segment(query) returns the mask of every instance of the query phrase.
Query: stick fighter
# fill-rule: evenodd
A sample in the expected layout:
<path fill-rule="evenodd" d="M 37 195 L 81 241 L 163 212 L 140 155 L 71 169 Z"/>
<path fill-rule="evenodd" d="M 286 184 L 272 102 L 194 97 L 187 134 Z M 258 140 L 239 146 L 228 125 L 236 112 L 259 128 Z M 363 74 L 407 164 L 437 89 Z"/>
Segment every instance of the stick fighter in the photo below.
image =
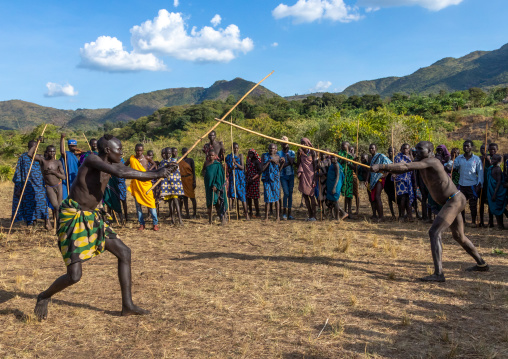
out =
<path fill-rule="evenodd" d="M 421 278 L 422 281 L 427 281 L 444 282 L 445 278 L 442 267 L 442 234 L 446 228 L 450 227 L 453 237 L 465 250 L 470 255 L 474 258 L 477 264 L 467 269 L 469 271 L 488 271 L 490 266 L 482 259 L 477 250 L 469 239 L 464 235 L 464 224 L 461 213 L 464 209 L 466 205 L 466 197 L 459 191 L 445 171 L 441 161 L 434 157 L 434 148 L 432 143 L 426 141 L 422 141 L 416 145 L 416 162 L 407 163 L 383 164 L 376 164 L 371 167 L 371 171 L 375 172 L 386 171 L 399 174 L 414 170 L 419 170 L 420 174 L 432 197 L 441 207 L 429 231 L 431 244 L 431 248 L 435 269 L 434 274 Z"/>
<path fill-rule="evenodd" d="M 58 244 L 67 268 L 67 273 L 58 278 L 49 288 L 38 295 L 35 313 L 39 320 L 47 318 L 49 300 L 55 294 L 76 283 L 81 279 L 83 262 L 107 250 L 118 258 L 118 275 L 120 282 L 122 298 L 122 316 L 148 314 L 149 312 L 135 305 L 132 300 L 131 285 L 131 251 L 120 239 L 114 231 L 104 222 L 103 213 L 96 208 L 102 198 L 110 176 L 147 181 L 158 178 L 167 177 L 170 173 L 178 168 L 177 164 L 154 171 L 141 172 L 121 164 L 122 150 L 121 142 L 116 138 L 110 135 L 106 135 L 98 141 L 99 155 L 91 154 L 84 161 L 71 188 L 69 197 L 62 202 L 59 212 L 58 225 Z"/>

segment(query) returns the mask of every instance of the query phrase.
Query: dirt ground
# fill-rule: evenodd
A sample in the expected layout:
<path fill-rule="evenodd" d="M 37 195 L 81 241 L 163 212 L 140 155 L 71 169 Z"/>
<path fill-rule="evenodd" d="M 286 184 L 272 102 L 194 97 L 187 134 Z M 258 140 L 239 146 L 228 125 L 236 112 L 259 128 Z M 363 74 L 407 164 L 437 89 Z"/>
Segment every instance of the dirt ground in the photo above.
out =
<path fill-rule="evenodd" d="M 0 239 L 0 357 L 9 358 L 376 358 L 508 358 L 508 231 L 466 228 L 467 234 L 491 266 L 490 273 L 470 273 L 463 270 L 474 262 L 446 233 L 444 240 L 444 268 L 447 282 L 438 284 L 421 283 L 418 278 L 432 272 L 432 261 L 428 239 L 429 224 L 388 222 L 379 224 L 369 223 L 370 208 L 363 192 L 359 219 L 338 223 L 327 221 L 310 224 L 304 221 L 307 212 L 299 208 L 300 195 L 295 193 L 294 204 L 297 220 L 265 223 L 257 218 L 250 222 L 233 220 L 225 227 L 206 225 L 203 190 L 198 191 L 198 220 L 184 220 L 184 227 L 173 227 L 163 218 L 161 231 L 138 232 L 136 221 L 116 230 L 132 251 L 133 295 L 136 303 L 152 312 L 149 316 L 119 317 L 121 306 L 115 258 L 107 252 L 85 263 L 81 282 L 55 296 L 49 306 L 49 318 L 44 322 L 37 322 L 32 315 L 36 296 L 66 270 L 56 244 L 56 237 L 39 226 L 35 229 L 16 224 L 13 235 L 6 237 L 11 212 L 12 186 L 4 183 L 0 187 L 2 232 Z M 130 219 L 134 219 L 134 205 L 129 201 Z"/>

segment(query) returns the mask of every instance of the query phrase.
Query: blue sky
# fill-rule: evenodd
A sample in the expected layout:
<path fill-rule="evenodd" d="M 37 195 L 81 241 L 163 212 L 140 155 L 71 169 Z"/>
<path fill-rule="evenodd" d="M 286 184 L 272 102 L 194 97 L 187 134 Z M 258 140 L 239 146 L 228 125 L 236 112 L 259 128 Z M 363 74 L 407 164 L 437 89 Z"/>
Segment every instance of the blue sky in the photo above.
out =
<path fill-rule="evenodd" d="M 159 1 L 38 1 L 19 0 L 0 3 L 0 101 L 18 99 L 61 109 L 92 108 L 111 108 L 139 93 L 175 87 L 209 87 L 214 81 L 239 77 L 256 82 L 275 69 L 275 73 L 263 85 L 283 96 L 307 93 L 318 90 L 337 92 L 358 81 L 390 76 L 407 75 L 444 57 L 459 57 L 476 50 L 494 50 L 508 42 L 506 27 L 506 0 L 322 0 L 193 1 L 181 0 Z"/>

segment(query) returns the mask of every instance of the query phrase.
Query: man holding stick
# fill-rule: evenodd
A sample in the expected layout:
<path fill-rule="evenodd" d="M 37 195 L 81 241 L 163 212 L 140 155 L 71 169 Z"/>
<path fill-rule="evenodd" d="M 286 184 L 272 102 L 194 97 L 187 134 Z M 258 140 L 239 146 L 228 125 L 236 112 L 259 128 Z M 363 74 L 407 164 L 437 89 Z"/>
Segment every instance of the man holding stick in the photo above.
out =
<path fill-rule="evenodd" d="M 30 172 L 30 165 L 32 160 L 28 153 L 24 153 L 19 157 L 14 175 L 12 180 L 14 184 L 14 191 L 12 205 L 12 217 L 12 222 L 25 221 L 27 225 L 35 225 L 38 218 L 44 220 L 46 229 L 50 230 L 52 227 L 49 217 L 46 197 L 46 193 L 44 181 L 39 162 L 34 161 Z M 28 150 L 34 152 L 38 142 L 32 140 L 28 142 Z M 21 197 L 23 186 L 28 181 L 23 194 L 23 198 Z M 19 204 L 19 210 L 16 212 Z"/>
<path fill-rule="evenodd" d="M 29 150 L 28 155 L 31 159 L 35 155 L 35 161 L 41 165 L 48 200 L 52 207 L 54 220 L 56 218 L 56 214 L 63 199 L 62 182 L 65 176 L 61 162 L 55 159 L 56 149 L 54 145 L 48 145 L 43 156 L 35 154 L 35 147 L 33 147 Z M 39 139 L 40 143 L 41 139 Z"/>
<path fill-rule="evenodd" d="M 467 269 L 469 271 L 488 271 L 490 266 L 482 259 L 477 250 L 469 239 L 464 235 L 464 225 L 461 213 L 466 205 L 466 197 L 455 187 L 440 161 L 436 159 L 433 152 L 434 148 L 433 144 L 427 141 L 422 141 L 416 145 L 416 162 L 407 163 L 383 164 L 375 164 L 371 166 L 371 171 L 375 173 L 382 171 L 388 171 L 399 174 L 414 170 L 419 170 L 423 180 L 429 191 L 432 198 L 442 207 L 435 219 L 429 231 L 431 244 L 431 248 L 435 269 L 434 274 L 421 278 L 421 281 L 444 282 L 445 278 L 442 267 L 442 234 L 446 228 L 450 227 L 453 237 L 466 251 L 470 255 L 474 258 L 477 264 Z"/>
<path fill-rule="evenodd" d="M 110 135 L 106 135 L 98 141 L 99 156 L 90 154 L 81 166 L 68 198 L 62 202 L 59 212 L 58 244 L 67 268 L 67 273 L 57 279 L 49 288 L 38 295 L 34 312 L 39 320 L 47 318 L 49 300 L 52 296 L 70 286 L 79 282 L 82 274 L 82 262 L 92 258 L 107 250 L 118 258 L 118 274 L 122 296 L 122 316 L 148 314 L 149 312 L 135 305 L 132 300 L 131 285 L 131 251 L 105 222 L 103 212 L 98 210 L 97 206 L 102 199 L 109 178 L 112 174 L 117 177 L 135 179 L 139 181 L 149 181 L 153 179 L 166 177 L 176 169 L 175 165 L 152 172 L 144 172 L 135 170 L 121 164 L 122 148 L 121 141 Z"/>

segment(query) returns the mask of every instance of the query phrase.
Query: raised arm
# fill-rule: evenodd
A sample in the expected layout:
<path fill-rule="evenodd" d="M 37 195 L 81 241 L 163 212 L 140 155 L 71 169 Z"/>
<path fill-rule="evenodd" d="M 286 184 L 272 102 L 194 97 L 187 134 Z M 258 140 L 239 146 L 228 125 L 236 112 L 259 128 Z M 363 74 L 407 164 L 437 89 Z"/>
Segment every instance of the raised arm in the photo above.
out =
<path fill-rule="evenodd" d="M 36 146 L 33 146 L 27 153 L 27 155 L 31 158 L 33 158 L 35 152 Z M 37 155 L 36 153 L 35 157 L 35 161 L 42 162 L 42 160 L 45 158 L 41 155 Z"/>
<path fill-rule="evenodd" d="M 397 163 L 387 164 L 376 164 L 371 166 L 371 172 L 378 172 L 382 171 L 386 172 L 390 172 L 398 174 L 404 173 L 413 170 L 418 170 L 427 168 L 432 167 L 432 163 L 425 160 L 422 161 L 406 163 L 401 162 Z"/>
<path fill-rule="evenodd" d="M 169 174 L 175 171 L 179 166 L 175 163 L 170 163 L 167 167 L 163 167 L 156 171 L 148 171 L 144 172 L 135 170 L 122 164 L 123 163 L 110 164 L 102 160 L 97 156 L 88 156 L 84 163 L 87 166 L 112 175 L 116 177 L 128 179 L 134 179 L 142 181 L 146 181 L 169 176 Z"/>

